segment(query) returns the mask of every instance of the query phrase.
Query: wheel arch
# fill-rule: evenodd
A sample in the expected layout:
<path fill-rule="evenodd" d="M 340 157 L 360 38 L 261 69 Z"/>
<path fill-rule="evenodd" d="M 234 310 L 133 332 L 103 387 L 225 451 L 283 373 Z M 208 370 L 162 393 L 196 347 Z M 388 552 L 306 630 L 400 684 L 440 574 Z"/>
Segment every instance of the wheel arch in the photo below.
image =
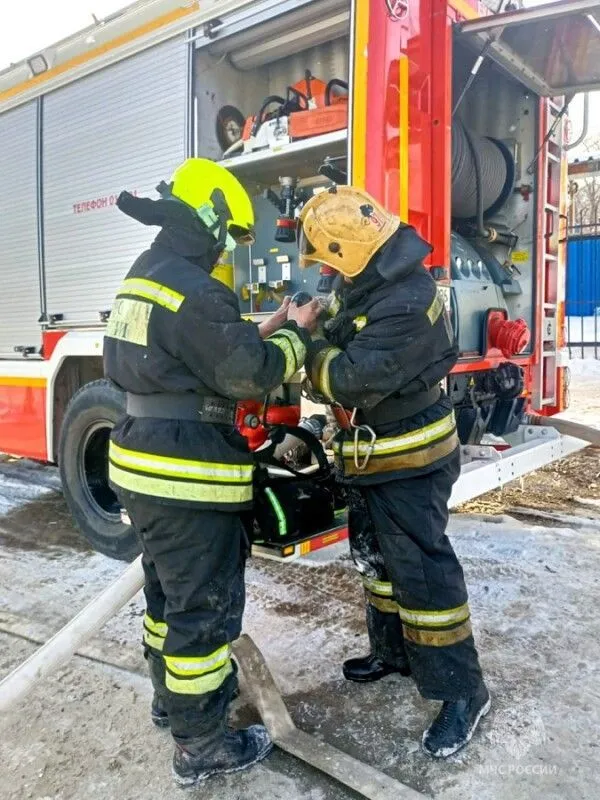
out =
<path fill-rule="evenodd" d="M 103 377 L 102 349 L 103 331 L 69 331 L 63 336 L 54 349 L 48 363 L 46 393 L 46 444 L 47 458 L 49 462 L 57 463 L 58 455 L 58 446 L 66 410 L 72 398 L 83 386 Z"/>

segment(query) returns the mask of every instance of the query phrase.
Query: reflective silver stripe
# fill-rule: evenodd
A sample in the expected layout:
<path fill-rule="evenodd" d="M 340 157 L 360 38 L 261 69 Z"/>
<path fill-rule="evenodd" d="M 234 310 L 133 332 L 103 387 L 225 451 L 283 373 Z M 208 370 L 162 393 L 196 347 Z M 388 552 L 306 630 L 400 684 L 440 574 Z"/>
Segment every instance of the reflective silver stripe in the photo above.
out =
<path fill-rule="evenodd" d="M 118 295 L 129 294 L 136 295 L 154 302 L 172 311 L 177 312 L 185 299 L 185 296 L 157 282 L 142 278 L 129 278 L 124 281 L 119 290 Z"/>
<path fill-rule="evenodd" d="M 230 657 L 230 648 L 228 644 L 219 648 L 207 656 L 201 657 L 193 657 L 165 656 L 165 663 L 168 669 L 175 674 L 186 676 L 198 676 L 214 670 L 218 667 L 224 666 Z"/>
<path fill-rule="evenodd" d="M 109 480 L 115 485 L 123 489 L 137 493 L 172 500 L 179 500 L 212 504 L 235 505 L 251 503 L 253 497 L 253 490 L 252 483 L 246 484 L 202 483 L 191 481 L 178 481 L 157 477 L 151 477 L 136 473 L 125 471 L 109 461 Z"/>
<path fill-rule="evenodd" d="M 376 594 L 388 597 L 393 597 L 393 590 L 391 582 L 382 581 L 363 576 L 362 581 L 365 588 L 375 594 Z"/>
<path fill-rule="evenodd" d="M 416 431 L 408 433 L 398 437 L 379 439 L 374 446 L 372 455 L 383 455 L 401 452 L 429 444 L 453 432 L 456 426 L 454 411 L 449 415 L 438 421 Z M 343 447 L 343 457 L 353 457 L 355 447 L 353 442 L 344 442 Z M 364 455 L 369 448 L 369 443 L 365 441 L 359 441 L 359 454 Z M 338 443 L 334 448 L 338 453 L 340 448 Z"/>
<path fill-rule="evenodd" d="M 330 367 L 333 360 L 339 356 L 343 351 L 338 348 L 330 348 L 326 354 L 320 369 L 318 378 L 319 386 L 322 394 L 327 400 L 334 401 L 333 393 L 331 388 L 330 371 Z"/>
<path fill-rule="evenodd" d="M 152 648 L 162 652 L 164 646 L 165 638 L 151 633 L 148 630 L 144 630 L 143 635 L 143 640 L 145 644 Z"/>
<path fill-rule="evenodd" d="M 470 612 L 468 602 L 460 606 L 450 609 L 435 611 L 408 609 L 400 606 L 399 609 L 400 618 L 406 623 L 425 627 L 441 627 L 452 624 L 463 622 L 469 618 Z"/>
<path fill-rule="evenodd" d="M 128 450 L 117 445 L 111 441 L 109 445 L 109 459 L 118 466 L 134 470 L 139 470 L 167 477 L 177 477 L 195 479 L 223 483 L 247 483 L 252 480 L 254 465 L 231 465 L 172 458 Z"/>
<path fill-rule="evenodd" d="M 144 617 L 143 623 L 146 628 L 153 633 L 164 638 L 167 634 L 168 630 L 168 625 L 164 622 L 158 622 L 153 619 L 147 612 Z"/>
<path fill-rule="evenodd" d="M 210 673 L 194 678 L 178 678 L 172 674 L 167 670 L 165 676 L 165 687 L 174 693 L 190 695 L 200 695 L 209 693 L 218 689 L 233 671 L 232 662 L 228 659 L 227 663 L 220 669 Z"/>

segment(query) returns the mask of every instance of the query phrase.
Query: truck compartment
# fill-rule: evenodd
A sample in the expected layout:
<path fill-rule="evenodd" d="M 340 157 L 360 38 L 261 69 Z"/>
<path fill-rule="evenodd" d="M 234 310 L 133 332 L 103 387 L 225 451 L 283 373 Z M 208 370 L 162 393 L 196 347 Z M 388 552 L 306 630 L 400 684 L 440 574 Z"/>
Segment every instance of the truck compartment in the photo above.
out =
<path fill-rule="evenodd" d="M 256 210 L 256 242 L 250 249 L 238 248 L 232 258 L 233 282 L 243 312 L 254 316 L 271 313 L 277 308 L 283 296 L 303 289 L 315 295 L 319 278 L 317 270 L 301 272 L 297 264 L 297 247 L 295 241 L 276 241 L 278 210 L 266 195 L 267 190 L 282 192 L 281 179 L 289 178 L 299 190 L 328 182 L 318 171 L 328 157 L 346 169 L 349 66 L 350 58 L 349 3 L 330 0 L 312 4 L 313 8 L 286 14 L 274 24 L 267 21 L 257 30 L 249 29 L 212 41 L 202 37 L 198 40 L 194 60 L 194 132 L 195 154 L 219 161 L 239 178 L 253 196 Z M 268 37 L 272 25 L 273 38 Z"/>
<path fill-rule="evenodd" d="M 481 357 L 486 351 L 485 321 L 488 309 L 503 309 L 510 320 L 523 319 L 531 332 L 535 323 L 535 252 L 537 200 L 536 167 L 539 98 L 491 61 L 486 59 L 453 118 L 452 247 L 453 316 L 461 353 L 465 357 Z M 477 56 L 476 52 L 462 44 L 457 36 L 454 43 L 453 95 L 455 103 L 459 99 Z M 483 236 L 477 218 L 477 183 L 473 147 L 480 161 L 484 229 L 491 231 L 489 236 Z M 533 337 L 522 353 L 531 353 L 534 345 Z"/>

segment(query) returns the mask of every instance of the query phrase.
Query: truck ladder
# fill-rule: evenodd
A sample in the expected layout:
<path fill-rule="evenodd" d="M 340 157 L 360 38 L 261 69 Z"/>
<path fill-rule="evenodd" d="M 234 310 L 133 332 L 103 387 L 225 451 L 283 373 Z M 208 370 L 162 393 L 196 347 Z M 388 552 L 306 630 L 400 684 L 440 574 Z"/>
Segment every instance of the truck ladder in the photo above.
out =
<path fill-rule="evenodd" d="M 537 307 L 535 339 L 536 347 L 536 361 L 533 368 L 532 407 L 542 412 L 559 404 L 561 387 L 558 380 L 560 361 L 561 327 L 563 323 L 559 313 L 565 290 L 560 278 L 559 260 L 564 259 L 564 245 L 561 241 L 560 229 L 564 214 L 561 199 L 564 166 L 563 159 L 564 116 L 557 120 L 563 108 L 550 100 L 542 101 L 540 131 L 543 140 L 547 139 L 539 155 L 539 193 L 541 197 L 540 221 L 537 245 L 542 255 L 536 259 L 538 265 L 537 286 Z M 552 136 L 547 136 L 554 125 Z"/>

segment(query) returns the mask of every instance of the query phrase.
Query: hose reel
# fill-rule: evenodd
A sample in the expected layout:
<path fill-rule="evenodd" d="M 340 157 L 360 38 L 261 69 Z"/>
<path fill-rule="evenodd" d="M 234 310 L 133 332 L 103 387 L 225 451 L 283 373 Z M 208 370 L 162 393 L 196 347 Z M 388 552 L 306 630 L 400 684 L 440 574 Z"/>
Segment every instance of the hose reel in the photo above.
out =
<path fill-rule="evenodd" d="M 483 222 L 483 215 L 492 215 L 504 205 L 510 196 L 514 186 L 515 166 L 513 157 L 506 145 L 497 139 L 481 136 L 469 130 L 462 121 L 455 119 L 452 126 L 452 216 L 456 219 Z"/>

